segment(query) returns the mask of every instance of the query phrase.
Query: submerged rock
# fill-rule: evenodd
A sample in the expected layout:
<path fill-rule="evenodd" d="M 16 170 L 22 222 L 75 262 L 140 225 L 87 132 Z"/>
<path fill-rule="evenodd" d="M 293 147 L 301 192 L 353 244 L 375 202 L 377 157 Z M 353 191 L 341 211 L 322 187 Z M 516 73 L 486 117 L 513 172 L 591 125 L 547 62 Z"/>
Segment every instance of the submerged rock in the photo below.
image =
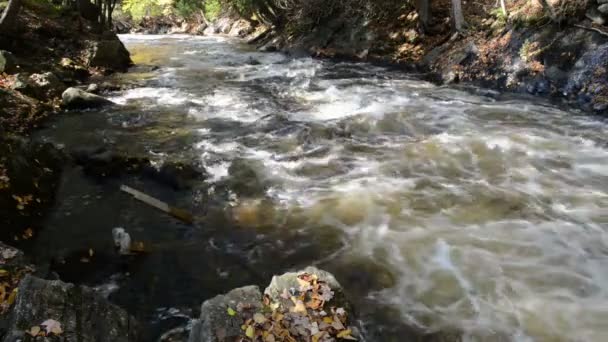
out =
<path fill-rule="evenodd" d="M 14 342 L 28 340 L 28 335 L 24 332 L 34 326 L 38 326 L 46 320 L 54 320 L 60 323 L 62 332 L 57 340 L 87 342 L 123 342 L 139 340 L 138 324 L 126 311 L 110 303 L 90 288 L 56 281 L 48 281 L 28 275 L 21 281 L 14 308 L 11 313 L 6 335 L 2 342 Z"/>
<path fill-rule="evenodd" d="M 81 108 L 90 108 L 101 107 L 114 104 L 113 102 L 102 97 L 94 94 L 89 93 L 80 89 L 72 87 L 64 91 L 62 95 L 62 105 L 67 108 L 74 108 L 72 109 Z"/>

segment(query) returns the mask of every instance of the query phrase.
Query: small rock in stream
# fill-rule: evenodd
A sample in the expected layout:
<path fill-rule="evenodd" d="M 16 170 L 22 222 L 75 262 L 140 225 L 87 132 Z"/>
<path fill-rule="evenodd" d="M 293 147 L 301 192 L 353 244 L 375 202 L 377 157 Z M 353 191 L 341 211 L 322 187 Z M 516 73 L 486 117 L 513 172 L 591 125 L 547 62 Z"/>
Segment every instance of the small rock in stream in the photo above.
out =
<path fill-rule="evenodd" d="M 113 102 L 100 96 L 93 94 L 87 92 L 77 88 L 72 87 L 64 91 L 62 95 L 62 105 L 67 108 L 74 109 L 96 108 L 115 104 Z"/>

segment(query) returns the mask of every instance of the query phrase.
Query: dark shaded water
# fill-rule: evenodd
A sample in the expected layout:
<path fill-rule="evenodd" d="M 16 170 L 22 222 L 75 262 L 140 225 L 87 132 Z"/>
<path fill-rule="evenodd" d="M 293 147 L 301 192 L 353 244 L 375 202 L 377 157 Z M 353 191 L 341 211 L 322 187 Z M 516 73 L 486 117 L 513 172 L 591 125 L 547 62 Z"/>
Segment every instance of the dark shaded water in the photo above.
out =
<path fill-rule="evenodd" d="M 188 321 L 203 300 L 238 286 L 268 283 L 272 274 L 314 264 L 334 272 L 352 298 L 374 341 L 402 341 L 410 325 L 434 331 L 462 331 L 470 340 L 559 341 L 605 341 L 608 337 L 608 156 L 606 123 L 528 100 L 482 96 L 452 88 L 437 87 L 399 73 L 364 64 L 337 63 L 253 52 L 249 47 L 218 37 L 158 36 L 122 36 L 136 63 L 162 66 L 155 71 L 137 67 L 118 81 L 137 85 L 111 98 L 122 106 L 98 112 L 74 113 L 58 118 L 39 138 L 63 144 L 69 149 L 104 145 L 134 155 L 145 156 L 160 164 L 167 161 L 185 161 L 203 166 L 210 175 L 191 190 L 177 191 L 137 176 L 106 180 L 85 177 L 77 167 L 65 173 L 56 208 L 33 246 L 39 260 L 55 259 L 53 267 L 64 279 L 101 287 L 111 299 L 150 324 L 150 336 Z M 196 225 L 186 226 L 118 192 L 123 182 L 197 214 Z M 146 255 L 123 260 L 113 254 L 111 229 L 122 226 L 151 250 Z M 89 263 L 80 262 L 89 249 L 96 251 Z"/>

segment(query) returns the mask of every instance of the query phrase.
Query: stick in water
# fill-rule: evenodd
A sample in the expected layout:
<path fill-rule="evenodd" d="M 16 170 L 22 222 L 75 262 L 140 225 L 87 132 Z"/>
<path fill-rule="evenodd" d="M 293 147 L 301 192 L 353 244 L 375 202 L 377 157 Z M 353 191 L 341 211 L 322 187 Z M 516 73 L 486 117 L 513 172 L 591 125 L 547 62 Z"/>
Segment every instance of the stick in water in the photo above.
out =
<path fill-rule="evenodd" d="M 193 218 L 192 214 L 182 209 L 177 208 L 169 206 L 168 204 L 159 200 L 139 191 L 129 187 L 125 185 L 122 185 L 120 190 L 131 195 L 136 199 L 160 210 L 186 223 L 191 224 L 193 223 Z"/>

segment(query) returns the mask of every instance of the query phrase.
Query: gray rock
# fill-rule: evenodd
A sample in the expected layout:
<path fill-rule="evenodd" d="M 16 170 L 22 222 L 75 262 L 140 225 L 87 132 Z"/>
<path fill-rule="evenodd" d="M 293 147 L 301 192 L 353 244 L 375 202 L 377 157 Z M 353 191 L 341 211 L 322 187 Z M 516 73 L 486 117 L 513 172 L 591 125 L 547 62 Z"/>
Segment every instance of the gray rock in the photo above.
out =
<path fill-rule="evenodd" d="M 281 295 L 285 289 L 298 289 L 300 286 L 297 279 L 298 275 L 305 273 L 316 275 L 320 281 L 325 281 L 335 294 L 331 302 L 331 306 L 342 307 L 348 312 L 352 312 L 352 307 L 343 291 L 343 288 L 333 275 L 327 271 L 321 270 L 315 267 L 309 266 L 303 270 L 296 272 L 289 272 L 282 275 L 273 277 L 269 286 L 265 289 L 264 294 L 269 296 L 273 302 L 280 302 L 284 307 L 288 307 L 292 306 L 291 301 L 283 299 Z"/>
<path fill-rule="evenodd" d="M 598 4 L 608 4 L 608 0 L 597 0 Z"/>
<path fill-rule="evenodd" d="M 84 342 L 126 342 L 139 340 L 139 331 L 138 324 L 122 309 L 112 304 L 88 287 L 69 284 L 58 281 L 49 281 L 27 275 L 20 283 L 19 290 L 14 307 L 11 313 L 6 334 L 2 342 L 14 342 L 26 340 L 25 330 L 40 324 L 46 320 L 51 319 L 60 322 L 62 330 L 61 340 Z"/>
<path fill-rule="evenodd" d="M 98 84 L 92 83 L 93 84 L 89 84 L 86 90 L 86 92 L 87 92 L 95 94 L 99 92 L 100 88 Z"/>
<path fill-rule="evenodd" d="M 72 87 L 64 91 L 62 95 L 62 105 L 67 108 L 92 108 L 106 106 L 114 103 L 100 96 L 86 92 L 80 89 Z"/>
<path fill-rule="evenodd" d="M 602 12 L 600 13 L 608 14 L 608 3 L 604 4 L 603 4 L 598 7 L 598 11 Z"/>
<path fill-rule="evenodd" d="M 120 40 L 115 36 L 111 39 L 90 42 L 88 64 L 92 67 L 101 67 L 119 71 L 125 71 L 133 64 L 128 51 Z"/>
<path fill-rule="evenodd" d="M 4 50 L 0 50 L 0 73 L 4 73 L 11 74 L 17 72 L 17 63 L 15 58 L 12 53 L 9 52 Z"/>
<path fill-rule="evenodd" d="M 236 340 L 242 333 L 241 326 L 244 321 L 243 312 L 237 312 L 235 316 L 230 316 L 227 311 L 230 308 L 236 311 L 238 307 L 246 307 L 249 314 L 254 313 L 262 308 L 262 294 L 257 286 L 248 286 L 233 290 L 226 294 L 217 296 L 204 302 L 201 308 L 201 314 L 200 319 L 194 321 L 188 342 L 219 342 Z"/>
<path fill-rule="evenodd" d="M 225 295 L 216 296 L 202 304 L 200 319 L 195 321 L 188 342 L 213 342 L 234 341 L 243 334 L 241 327 L 244 321 L 263 308 L 262 299 L 262 294 L 256 285 L 236 289 Z M 317 275 L 318 279 L 327 283 L 334 293 L 334 297 L 331 301 L 331 306 L 342 307 L 352 314 L 352 308 L 345 299 L 341 285 L 331 273 L 313 267 L 309 267 L 299 272 L 290 272 L 273 278 L 270 284 L 265 290 L 264 294 L 270 296 L 272 302 L 282 303 L 285 308 L 293 305 L 292 301 L 283 299 L 281 295 L 285 289 L 300 288 L 297 278 L 299 274 L 306 273 Z M 233 316 L 228 315 L 228 307 L 238 312 Z M 354 326 L 354 336 L 360 336 L 359 327 Z M 241 310 L 238 308 L 246 308 Z"/>
<path fill-rule="evenodd" d="M 595 7 L 591 7 L 586 11 L 585 16 L 594 23 L 598 25 L 603 25 L 606 23 L 606 19 L 602 13 Z"/>

